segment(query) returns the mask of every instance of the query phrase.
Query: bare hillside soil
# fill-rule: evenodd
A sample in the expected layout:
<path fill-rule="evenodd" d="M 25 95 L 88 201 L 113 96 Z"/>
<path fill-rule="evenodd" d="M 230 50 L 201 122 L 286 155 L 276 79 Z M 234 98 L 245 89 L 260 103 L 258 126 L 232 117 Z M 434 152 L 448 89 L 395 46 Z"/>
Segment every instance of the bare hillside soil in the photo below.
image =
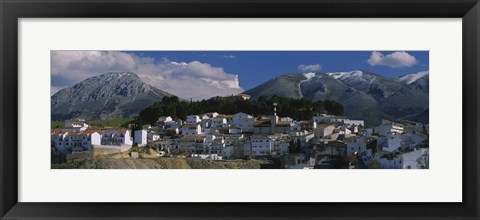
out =
<path fill-rule="evenodd" d="M 155 157 L 157 158 L 142 158 L 142 157 L 149 157 L 146 155 L 141 155 L 141 158 L 132 159 L 128 154 L 115 154 L 113 155 L 103 156 L 90 159 L 77 160 L 66 163 L 58 164 L 52 164 L 52 169 L 260 169 L 262 164 L 266 164 L 269 162 L 257 160 L 245 161 L 238 160 L 234 161 L 217 161 L 193 158 Z"/>

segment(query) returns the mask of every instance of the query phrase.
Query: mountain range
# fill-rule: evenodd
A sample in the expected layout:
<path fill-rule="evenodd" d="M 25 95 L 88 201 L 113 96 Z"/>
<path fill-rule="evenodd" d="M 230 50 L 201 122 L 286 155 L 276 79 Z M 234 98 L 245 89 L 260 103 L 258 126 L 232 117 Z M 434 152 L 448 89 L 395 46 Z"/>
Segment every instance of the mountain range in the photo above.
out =
<path fill-rule="evenodd" d="M 303 98 L 315 101 L 327 99 L 335 100 L 344 106 L 346 116 L 355 119 L 364 119 L 367 125 L 376 125 L 380 123 L 381 119 L 397 119 L 410 120 L 424 123 L 428 123 L 428 110 L 429 106 L 428 91 L 428 72 L 421 72 L 402 76 L 398 78 L 389 78 L 376 74 L 364 71 L 353 71 L 349 72 L 339 72 L 329 73 L 315 72 L 299 74 L 288 74 L 277 77 L 242 93 L 251 95 L 251 98 L 256 99 L 261 96 L 265 96 L 269 97 L 275 95 L 293 98 Z"/>
<path fill-rule="evenodd" d="M 428 94 L 429 88 L 429 75 L 428 71 L 410 74 L 395 78 L 388 78 L 377 74 L 364 71 L 326 73 L 318 72 L 289 74 L 281 75 L 243 93 L 251 95 L 252 100 L 262 96 L 270 97 L 274 95 L 292 98 L 305 98 L 313 101 L 329 99 L 341 103 L 344 107 L 346 116 L 352 119 L 364 119 L 366 124 L 370 126 L 379 124 L 382 119 L 400 119 L 428 123 L 429 98 Z M 164 97 L 172 95 L 142 81 L 135 73 L 127 72 L 111 72 L 89 78 L 68 88 L 59 91 L 51 97 L 52 120 L 64 120 L 72 118 L 95 119 L 135 117 L 141 110 L 159 101 Z"/>
<path fill-rule="evenodd" d="M 63 89 L 51 96 L 51 120 L 57 121 L 75 118 L 80 118 L 90 120 L 96 119 L 119 118 L 126 118 L 135 116 L 146 107 L 156 102 L 160 101 L 163 97 L 172 95 L 156 88 L 142 81 L 135 73 L 129 72 L 111 72 L 89 78 L 68 88 Z"/>

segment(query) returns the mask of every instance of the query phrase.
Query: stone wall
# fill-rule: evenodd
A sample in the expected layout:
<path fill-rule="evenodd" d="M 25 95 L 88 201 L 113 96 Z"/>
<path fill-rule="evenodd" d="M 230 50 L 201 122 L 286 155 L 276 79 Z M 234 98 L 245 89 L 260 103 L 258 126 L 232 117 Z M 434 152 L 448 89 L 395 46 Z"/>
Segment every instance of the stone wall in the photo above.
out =
<path fill-rule="evenodd" d="M 117 153 L 123 152 L 128 150 L 133 146 L 131 145 L 123 145 L 119 146 L 109 145 L 93 145 L 92 149 L 93 155 L 93 156 L 104 155 L 112 154 Z"/>

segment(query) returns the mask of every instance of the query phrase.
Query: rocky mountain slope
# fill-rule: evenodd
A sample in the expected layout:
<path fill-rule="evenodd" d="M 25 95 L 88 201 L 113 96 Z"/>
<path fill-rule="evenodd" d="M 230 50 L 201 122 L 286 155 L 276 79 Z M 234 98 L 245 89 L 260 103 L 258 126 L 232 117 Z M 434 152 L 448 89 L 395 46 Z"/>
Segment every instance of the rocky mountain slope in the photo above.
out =
<path fill-rule="evenodd" d="M 166 96 L 171 96 L 171 94 L 158 89 L 142 81 L 135 73 L 127 72 L 112 72 L 89 78 L 68 88 L 59 91 L 51 97 L 51 116 L 53 121 L 75 118 L 80 118 L 88 120 L 98 119 L 117 118 L 133 117 L 146 107 L 160 100 Z"/>
<path fill-rule="evenodd" d="M 414 119 L 424 123 L 428 123 L 428 72 L 424 72 L 406 75 L 399 78 L 389 78 L 364 71 L 353 71 L 349 72 L 323 73 L 318 72 L 314 73 L 293 74 L 289 74 L 274 78 L 259 86 L 244 92 L 245 93 L 251 95 L 253 99 L 263 96 L 269 97 L 275 95 L 298 98 L 302 97 L 314 101 L 318 100 L 331 99 L 340 103 L 344 106 L 346 115 L 354 119 L 364 119 L 368 125 L 375 125 L 380 123 L 381 119 Z"/>

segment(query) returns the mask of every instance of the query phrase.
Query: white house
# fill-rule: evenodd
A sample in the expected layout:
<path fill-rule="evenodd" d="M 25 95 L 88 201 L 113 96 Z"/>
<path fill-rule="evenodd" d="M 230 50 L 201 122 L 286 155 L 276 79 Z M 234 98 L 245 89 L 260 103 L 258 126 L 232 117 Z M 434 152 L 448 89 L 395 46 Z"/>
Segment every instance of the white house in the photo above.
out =
<path fill-rule="evenodd" d="M 174 138 L 165 138 L 157 141 L 152 144 L 154 146 L 156 146 L 162 149 L 166 150 L 170 153 L 178 153 L 178 152 L 180 148 L 180 139 Z"/>
<path fill-rule="evenodd" d="M 72 152 L 78 152 L 87 151 L 91 150 L 93 145 L 99 145 L 101 140 L 101 137 L 99 133 L 95 131 L 85 131 L 83 132 L 72 132 L 68 133 L 65 139 L 64 143 L 68 146 L 70 147 Z"/>
<path fill-rule="evenodd" d="M 88 151 L 91 150 L 93 145 L 101 145 L 101 137 L 99 133 L 95 131 L 68 132 L 64 132 L 60 130 L 53 130 L 51 134 L 51 142 L 52 146 L 59 150 L 63 154 L 68 154 L 72 152 Z"/>
<path fill-rule="evenodd" d="M 209 112 L 205 113 L 204 112 L 201 116 L 200 114 L 201 118 L 202 119 L 209 119 L 217 117 L 219 114 L 216 112 Z"/>
<path fill-rule="evenodd" d="M 243 122 L 244 122 L 246 118 L 247 119 L 253 118 L 253 116 L 242 112 L 239 112 L 233 115 L 232 124 L 235 125 L 241 126 Z"/>
<path fill-rule="evenodd" d="M 147 143 L 147 131 L 145 130 L 136 130 L 134 134 L 134 143 L 135 143 L 139 146 L 145 146 Z"/>
<path fill-rule="evenodd" d="M 186 123 L 189 124 L 195 124 L 201 122 L 201 120 L 200 116 L 196 115 L 190 115 L 186 117 Z"/>
<path fill-rule="evenodd" d="M 216 129 L 218 132 L 225 134 L 240 134 L 242 133 L 242 129 L 238 126 L 225 126 L 227 127 L 223 127 Z"/>
<path fill-rule="evenodd" d="M 200 125 L 201 124 L 187 124 L 182 127 L 182 135 L 187 136 L 196 136 L 202 134 L 202 129 Z"/>
<path fill-rule="evenodd" d="M 335 128 L 333 125 L 325 124 L 318 124 L 314 130 L 315 137 L 320 138 L 322 138 L 326 136 L 330 135 L 334 132 Z"/>
<path fill-rule="evenodd" d="M 227 119 L 224 117 L 222 117 L 218 116 L 220 117 L 211 118 L 210 121 L 210 126 L 213 127 L 222 127 L 227 125 Z"/>
<path fill-rule="evenodd" d="M 164 123 L 173 121 L 173 120 L 171 116 L 162 116 L 158 118 L 157 122 L 160 123 Z"/>
<path fill-rule="evenodd" d="M 76 119 L 66 120 L 64 123 L 64 127 L 67 128 L 80 128 L 85 127 L 85 128 L 89 127 L 89 125 L 85 123 L 85 120 L 76 118 L 78 119 Z"/>
<path fill-rule="evenodd" d="M 52 130 L 51 137 L 51 144 L 63 154 L 68 154 L 73 152 L 90 151 L 93 147 L 98 146 L 122 147 L 126 149 L 132 146 L 132 139 L 130 136 L 130 130 L 122 128 L 118 128 L 116 129 L 103 129 L 99 130 L 93 129 L 89 129 L 78 131 L 64 131 L 61 129 L 56 129 Z"/>
<path fill-rule="evenodd" d="M 350 125 L 362 126 L 363 128 L 364 124 L 364 120 L 356 120 L 346 119 L 342 119 L 343 124 L 348 125 L 352 126 Z"/>
<path fill-rule="evenodd" d="M 270 156 L 272 153 L 274 149 L 274 141 L 269 137 L 265 135 L 255 135 L 251 137 L 251 150 L 254 156 Z"/>
<path fill-rule="evenodd" d="M 313 116 L 312 119 L 314 121 L 317 123 L 330 123 L 339 122 L 341 118 L 337 116 L 333 115 L 322 114 L 319 116 Z"/>
<path fill-rule="evenodd" d="M 255 119 L 252 115 L 249 115 L 241 112 L 233 115 L 232 124 L 235 125 L 240 126 L 242 132 L 252 132 L 254 131 L 254 127 Z"/>
<path fill-rule="evenodd" d="M 75 128 L 59 129 L 53 129 L 51 135 L 51 144 L 63 154 L 69 154 L 73 152 L 89 151 L 96 147 L 106 146 L 112 148 L 129 149 L 133 143 L 128 129 L 124 128 L 100 129 L 88 129 L 84 127 L 80 130 Z"/>
<path fill-rule="evenodd" d="M 227 146 L 223 137 L 222 136 L 218 136 L 220 137 L 217 137 L 213 140 L 207 145 L 209 149 L 207 149 L 207 152 L 217 154 L 228 157 L 231 156 L 231 146 Z"/>
<path fill-rule="evenodd" d="M 374 159 L 380 163 L 381 168 L 386 169 L 429 169 L 429 160 L 428 149 L 416 149 L 412 151 L 395 155 L 388 153 L 381 152 L 379 153 L 377 152 Z"/>
<path fill-rule="evenodd" d="M 206 136 L 185 136 L 181 138 L 180 143 L 180 149 L 188 153 L 192 153 L 200 154 L 205 153 L 206 149 Z"/>
<path fill-rule="evenodd" d="M 341 134 L 345 135 L 345 137 L 347 137 L 351 136 L 351 135 L 353 132 L 353 128 L 351 128 L 346 125 L 343 125 L 338 128 L 338 133 Z"/>
<path fill-rule="evenodd" d="M 414 151 L 409 152 L 401 154 L 400 156 L 403 162 L 401 168 L 406 169 L 428 169 L 429 167 L 429 149 L 427 148 L 422 148 L 420 149 L 414 149 Z"/>
<path fill-rule="evenodd" d="M 63 144 L 66 134 L 67 133 L 60 130 L 52 130 L 51 133 L 51 146 L 55 147 L 58 150 L 63 153 L 65 153 L 65 145 L 63 145 Z"/>
<path fill-rule="evenodd" d="M 366 144 L 365 139 L 362 135 L 362 137 L 355 137 L 346 139 L 346 153 L 348 157 L 349 157 L 353 156 L 357 151 L 357 154 L 360 154 L 366 151 Z"/>
<path fill-rule="evenodd" d="M 374 132 L 380 135 L 386 136 L 387 134 L 396 133 L 403 133 L 403 125 L 401 124 L 386 120 L 382 120 L 382 124 L 374 128 Z"/>
<path fill-rule="evenodd" d="M 101 134 L 101 145 L 112 145 L 116 146 L 129 145 L 133 145 L 132 136 L 131 138 L 130 132 L 128 129 L 124 128 L 117 128 L 115 129 L 107 129 L 101 130 L 100 129 L 99 134 Z"/>
<path fill-rule="evenodd" d="M 403 163 L 402 158 L 398 156 L 386 155 L 381 158 L 377 160 L 380 162 L 382 168 L 385 169 L 402 169 L 403 165 Z"/>
<path fill-rule="evenodd" d="M 426 139 L 426 136 L 419 134 L 388 134 L 386 138 L 386 142 L 381 141 L 383 144 L 381 145 L 384 151 L 393 152 L 391 153 L 396 152 L 400 150 L 404 150 L 407 148 L 414 148 L 424 140 Z M 378 143 L 382 143 L 379 140 Z"/>
<path fill-rule="evenodd" d="M 167 121 L 169 122 L 165 122 L 163 127 L 165 128 L 163 129 L 175 128 L 179 127 L 179 123 L 178 125 L 176 121 Z"/>
<path fill-rule="evenodd" d="M 156 141 L 160 139 L 160 135 L 156 134 L 152 132 L 149 132 L 147 135 L 147 139 L 152 141 Z"/>

